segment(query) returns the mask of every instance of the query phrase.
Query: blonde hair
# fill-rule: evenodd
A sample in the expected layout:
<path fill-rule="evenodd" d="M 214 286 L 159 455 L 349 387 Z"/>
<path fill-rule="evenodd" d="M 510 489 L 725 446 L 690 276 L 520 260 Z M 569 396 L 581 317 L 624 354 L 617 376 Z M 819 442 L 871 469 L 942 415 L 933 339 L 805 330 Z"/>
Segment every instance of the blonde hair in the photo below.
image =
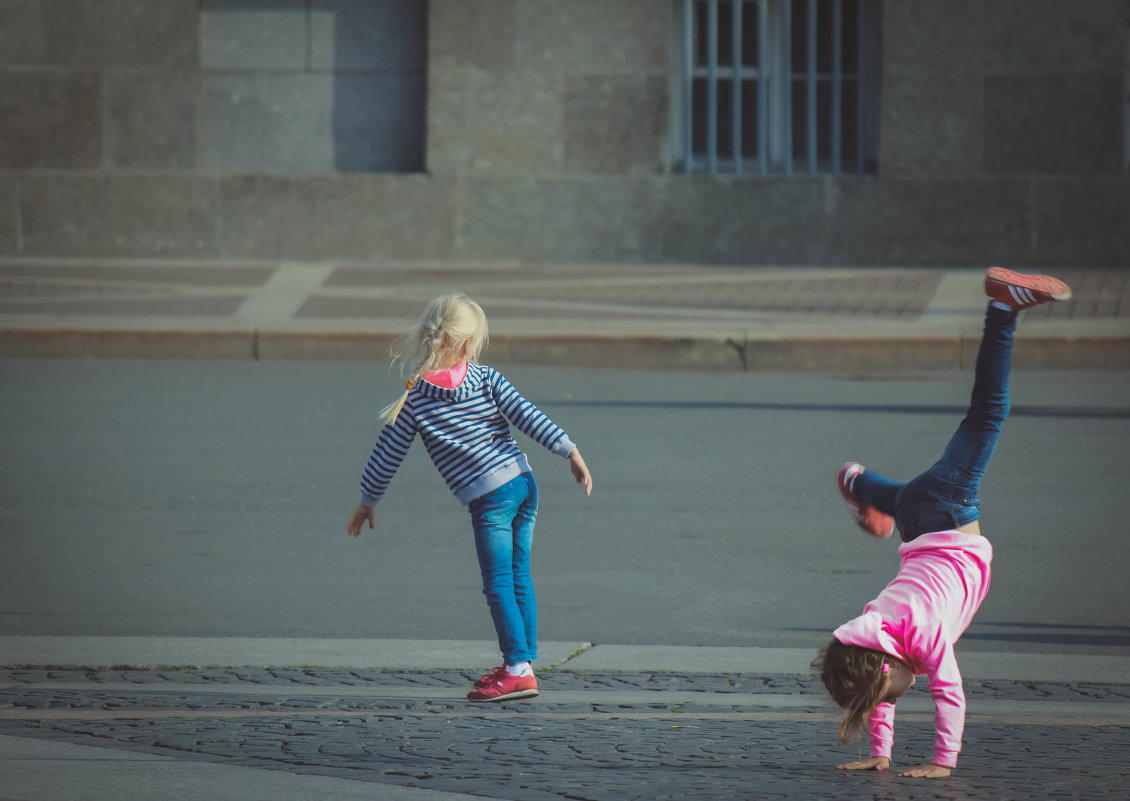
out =
<path fill-rule="evenodd" d="M 394 364 L 400 361 L 402 368 L 410 364 L 412 373 L 405 391 L 398 400 L 381 410 L 380 415 L 388 423 L 394 422 L 402 409 L 412 384 L 426 372 L 449 366 L 457 357 L 476 361 L 488 340 L 488 326 L 485 314 L 476 302 L 464 294 L 456 293 L 437 297 L 430 302 L 413 328 L 405 335 L 393 343 L 390 351 Z"/>
<path fill-rule="evenodd" d="M 857 737 L 867 720 L 883 698 L 887 683 L 882 665 L 896 663 L 895 659 L 880 651 L 853 645 L 846 645 L 834 638 L 822 648 L 812 666 L 819 674 L 832 699 L 846 712 L 838 728 L 838 736 L 841 741 L 846 742 Z"/>

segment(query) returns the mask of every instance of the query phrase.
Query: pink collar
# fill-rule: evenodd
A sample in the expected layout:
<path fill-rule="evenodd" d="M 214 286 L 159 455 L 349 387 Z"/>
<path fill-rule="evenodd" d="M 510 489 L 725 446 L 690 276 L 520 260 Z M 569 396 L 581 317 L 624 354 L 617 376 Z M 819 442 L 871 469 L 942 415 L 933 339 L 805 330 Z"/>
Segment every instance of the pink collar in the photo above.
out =
<path fill-rule="evenodd" d="M 465 360 L 453 367 L 445 370 L 430 371 L 426 372 L 422 375 L 423 379 L 432 384 L 447 389 L 456 389 L 461 385 L 465 378 L 468 371 L 469 362 Z"/>

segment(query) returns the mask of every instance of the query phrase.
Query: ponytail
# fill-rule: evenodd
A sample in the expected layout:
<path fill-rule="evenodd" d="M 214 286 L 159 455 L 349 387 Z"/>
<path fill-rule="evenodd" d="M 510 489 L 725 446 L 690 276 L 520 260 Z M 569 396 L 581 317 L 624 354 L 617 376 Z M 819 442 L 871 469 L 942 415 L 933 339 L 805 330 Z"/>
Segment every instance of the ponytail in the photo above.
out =
<path fill-rule="evenodd" d="M 414 384 L 415 380 L 419 378 L 419 372 L 416 377 L 406 383 L 405 392 L 395 401 L 382 409 L 379 414 L 380 418 L 389 424 L 394 423 L 405 403 L 407 399 L 409 392 Z"/>

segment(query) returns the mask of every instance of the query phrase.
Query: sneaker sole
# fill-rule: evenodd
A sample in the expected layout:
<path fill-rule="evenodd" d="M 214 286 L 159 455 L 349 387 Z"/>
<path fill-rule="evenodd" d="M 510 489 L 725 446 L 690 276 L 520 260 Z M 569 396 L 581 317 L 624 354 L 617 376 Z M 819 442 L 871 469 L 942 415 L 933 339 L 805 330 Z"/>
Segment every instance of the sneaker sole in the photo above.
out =
<path fill-rule="evenodd" d="M 512 700 L 535 697 L 539 695 L 539 690 L 522 690 L 514 693 L 487 698 L 472 698 L 468 697 L 469 701 L 477 703 L 490 703 L 508 700 Z"/>
<path fill-rule="evenodd" d="M 986 277 L 1001 284 L 1018 287 L 1045 294 L 1049 296 L 1056 301 L 1068 301 L 1072 296 L 1071 288 L 1062 281 L 1053 277 L 1045 275 L 1028 275 L 1016 272 L 1000 267 L 990 267 L 986 272 Z"/>

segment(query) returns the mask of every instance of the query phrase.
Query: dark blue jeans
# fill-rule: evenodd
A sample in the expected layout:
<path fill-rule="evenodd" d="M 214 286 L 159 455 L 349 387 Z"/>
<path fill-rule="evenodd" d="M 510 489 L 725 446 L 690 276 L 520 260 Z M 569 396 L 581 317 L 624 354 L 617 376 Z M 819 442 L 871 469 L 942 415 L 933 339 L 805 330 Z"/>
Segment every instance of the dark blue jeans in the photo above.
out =
<path fill-rule="evenodd" d="M 903 540 L 908 542 L 925 533 L 954 529 L 979 519 L 979 488 L 1010 408 L 1009 377 L 1013 339 L 1017 321 L 1016 312 L 989 307 L 975 369 L 975 380 L 969 409 L 940 459 L 930 469 L 903 485 L 868 469 L 854 482 L 854 492 L 860 500 L 892 516 Z"/>
<path fill-rule="evenodd" d="M 504 662 L 510 665 L 537 658 L 537 608 L 530 566 L 532 542 L 538 504 L 538 491 L 532 473 L 524 472 L 501 487 L 469 503 L 483 585 Z"/>

